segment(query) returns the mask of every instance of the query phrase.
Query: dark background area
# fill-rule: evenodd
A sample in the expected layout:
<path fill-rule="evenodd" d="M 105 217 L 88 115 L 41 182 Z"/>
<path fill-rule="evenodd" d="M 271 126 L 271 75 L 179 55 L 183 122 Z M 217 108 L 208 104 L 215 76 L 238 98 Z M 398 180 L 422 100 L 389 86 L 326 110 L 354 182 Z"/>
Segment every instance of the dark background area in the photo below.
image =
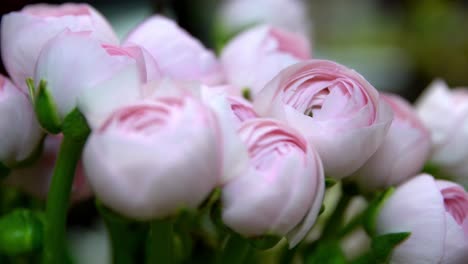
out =
<path fill-rule="evenodd" d="M 314 57 L 335 60 L 359 71 L 379 89 L 398 93 L 413 101 L 427 85 L 436 77 L 444 78 L 450 86 L 468 86 L 468 0 L 451 1 L 433 0 L 331 0 L 327 1 L 311 0 L 306 2 L 313 30 Z M 214 46 L 213 31 L 216 21 L 216 10 L 221 1 L 211 0 L 112 0 L 97 0 L 95 1 L 70 1 L 90 3 L 105 15 L 114 26 L 121 37 L 131 28 L 153 13 L 163 13 L 176 19 L 179 24 L 211 48 Z M 20 9 L 25 5 L 44 1 L 24 0 L 1 0 L 0 15 Z M 48 3 L 61 3 L 65 1 L 46 1 Z M 0 70 L 4 72 L 3 65 Z"/>

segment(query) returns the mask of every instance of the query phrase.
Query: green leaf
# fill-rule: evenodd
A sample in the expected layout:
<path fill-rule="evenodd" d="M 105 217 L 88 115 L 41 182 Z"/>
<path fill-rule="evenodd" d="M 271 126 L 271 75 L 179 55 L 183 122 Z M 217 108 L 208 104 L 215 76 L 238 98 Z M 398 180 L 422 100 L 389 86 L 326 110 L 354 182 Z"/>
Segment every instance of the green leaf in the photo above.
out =
<path fill-rule="evenodd" d="M 403 232 L 399 233 L 394 233 L 386 234 L 374 237 L 372 240 L 371 246 L 372 254 L 375 260 L 380 263 L 387 263 L 388 260 L 395 247 L 397 246 L 409 237 L 411 233 L 409 232 Z"/>
<path fill-rule="evenodd" d="M 85 118 L 83 114 L 76 108 L 66 116 L 63 122 L 62 129 L 64 135 L 78 141 L 85 141 L 91 131 Z"/>
<path fill-rule="evenodd" d="M 346 264 L 347 262 L 344 254 L 342 250 L 337 241 L 320 241 L 316 249 L 310 254 L 306 258 L 305 263 L 308 264 L 324 263 L 331 264 Z"/>
<path fill-rule="evenodd" d="M 15 255 L 27 253 L 30 253 L 42 247 L 43 239 L 43 220 L 41 215 L 26 209 L 18 209 L 0 218 L 0 252 L 9 255 Z"/>
<path fill-rule="evenodd" d="M 61 132 L 61 126 L 62 122 L 57 110 L 57 107 L 53 98 L 49 92 L 47 88 L 47 81 L 41 80 L 38 88 L 34 95 L 30 95 L 33 100 L 33 103 L 37 118 L 42 127 L 47 131 L 53 134 L 57 134 Z M 30 86 L 30 92 L 32 91 Z"/>
<path fill-rule="evenodd" d="M 377 218 L 381 208 L 388 198 L 393 194 L 394 190 L 394 188 L 390 188 L 377 195 L 370 203 L 367 209 L 366 210 L 363 221 L 364 227 L 364 228 L 368 234 L 372 237 L 375 235 L 375 231 Z"/>

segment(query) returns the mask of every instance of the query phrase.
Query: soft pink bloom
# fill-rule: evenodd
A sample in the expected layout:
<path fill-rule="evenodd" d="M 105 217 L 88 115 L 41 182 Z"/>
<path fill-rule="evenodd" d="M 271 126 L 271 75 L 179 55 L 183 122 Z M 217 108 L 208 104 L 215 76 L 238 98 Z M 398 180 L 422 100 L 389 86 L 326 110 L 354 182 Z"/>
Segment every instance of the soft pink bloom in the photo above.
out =
<path fill-rule="evenodd" d="M 287 237 L 291 247 L 297 245 L 304 237 L 315 222 L 322 204 L 324 192 L 324 175 L 322 166 L 319 156 L 312 146 L 296 131 L 273 119 L 252 119 L 243 123 L 239 129 L 238 133 L 245 151 L 237 155 L 247 155 L 247 162 L 242 170 L 225 184 L 222 191 L 223 221 L 228 227 L 241 234 L 248 237 L 255 237 L 265 235 L 278 235 Z"/>
<path fill-rule="evenodd" d="M 102 15 L 92 7 L 86 4 L 75 4 L 69 3 L 61 5 L 54 5 L 40 4 L 27 6 L 18 12 L 13 12 L 3 16 L 1 26 L 1 51 L 4 64 L 8 72 L 14 83 L 27 92 L 27 88 L 25 82 L 26 78 L 30 78 L 34 77 L 34 67 L 40 52 L 45 44 L 51 39 L 64 30 L 77 31 L 89 31 L 94 38 L 104 41 L 108 43 L 117 44 L 118 40 L 110 25 Z"/>
<path fill-rule="evenodd" d="M 443 176 L 452 178 L 466 187 L 468 187 L 468 94 L 468 88 L 461 88 L 450 90 L 446 83 L 441 80 L 435 80 L 426 90 L 416 103 L 416 108 L 419 115 L 425 125 L 430 130 L 433 144 L 430 162 L 437 166 L 440 172 L 444 174 Z"/>
<path fill-rule="evenodd" d="M 40 199 L 46 199 L 53 173 L 54 168 L 58 153 L 62 136 L 47 136 L 44 143 L 44 148 L 40 156 L 37 161 L 30 165 L 12 170 L 11 174 L 5 179 L 5 184 L 18 188 Z M 91 190 L 85 178 L 81 161 L 80 161 L 76 169 L 72 189 L 71 198 L 72 202 L 77 202 L 88 198 L 92 196 Z"/>
<path fill-rule="evenodd" d="M 377 219 L 377 234 L 383 234 L 399 232 L 411 232 L 411 236 L 394 250 L 390 263 L 461 264 L 465 263 L 468 258 L 468 194 L 461 186 L 451 182 L 435 180 L 430 175 L 422 174 L 400 186 L 384 204 Z"/>
<path fill-rule="evenodd" d="M 220 180 L 221 168 L 221 142 L 217 121 L 211 110 L 190 94 L 177 96 L 160 97 L 120 108 L 113 112 L 99 129 L 93 130 L 84 149 L 84 165 L 88 179 L 97 197 L 107 206 L 128 217 L 144 220 L 168 217 L 183 208 L 196 208 L 210 193 Z"/>
<path fill-rule="evenodd" d="M 311 20 L 306 1 L 302 0 L 222 0 L 219 10 L 218 20 L 224 30 L 228 33 L 234 32 L 249 26 L 262 23 L 270 24 L 274 26 L 283 28 L 289 31 L 300 33 L 305 35 L 309 35 L 312 22 Z"/>
<path fill-rule="evenodd" d="M 358 73 L 334 62 L 322 60 L 310 60 L 289 67 L 281 72 L 259 93 L 254 102 L 254 107 L 260 115 L 271 116 L 285 121 L 303 133 L 310 143 L 314 145 L 322 158 L 326 174 L 339 179 L 350 175 L 366 162 L 384 140 L 392 119 L 392 113 L 388 106 L 380 101 L 378 91 Z"/>
<path fill-rule="evenodd" d="M 247 88 L 251 89 L 253 96 L 257 95 L 264 86 L 268 82 L 283 69 L 295 63 L 311 58 L 311 49 L 310 44 L 306 38 L 302 35 L 286 31 L 282 29 L 266 25 L 259 25 L 240 34 L 227 44 L 221 55 L 221 61 L 225 71 L 228 82 L 241 88 Z"/>
<path fill-rule="evenodd" d="M 376 152 L 355 174 L 352 179 L 358 184 L 362 191 L 374 191 L 378 189 L 384 189 L 390 186 L 397 185 L 420 172 L 430 153 L 431 141 L 429 132 L 418 117 L 416 112 L 409 103 L 402 98 L 396 95 L 386 94 L 381 94 L 380 98 L 392 108 L 394 115 L 394 119 L 386 136 L 384 141 Z"/>
<path fill-rule="evenodd" d="M 184 80 L 198 80 L 208 85 L 215 85 L 221 83 L 224 79 L 222 70 L 213 52 L 206 49 L 200 41 L 191 36 L 173 21 L 165 17 L 156 15 L 148 19 L 132 31 L 127 37 L 124 43 L 129 44 L 136 44 L 146 48 L 155 59 L 164 75 L 175 79 Z"/>
<path fill-rule="evenodd" d="M 35 72 L 35 79 L 36 85 L 42 80 L 46 80 L 48 89 L 56 104 L 59 115 L 63 118 L 76 107 L 78 102 L 84 98 L 100 105 L 104 105 L 116 97 L 121 96 L 122 90 L 106 91 L 97 96 L 93 88 L 100 83 L 117 75 L 127 76 L 126 71 L 131 73 L 128 81 L 136 87 L 146 82 L 159 78 L 158 66 L 151 56 L 142 48 L 135 46 L 127 46 L 121 47 L 103 43 L 90 37 L 88 32 L 69 32 L 64 32 L 48 42 L 43 49 L 39 57 Z"/>
<path fill-rule="evenodd" d="M 27 96 L 18 88 L 11 83 L 7 78 L 0 74 L 0 159 L 0 163 L 8 167 L 14 167 L 17 163 L 25 160 L 30 157 L 37 148 L 39 144 L 43 134 L 36 119 L 34 112 Z"/>

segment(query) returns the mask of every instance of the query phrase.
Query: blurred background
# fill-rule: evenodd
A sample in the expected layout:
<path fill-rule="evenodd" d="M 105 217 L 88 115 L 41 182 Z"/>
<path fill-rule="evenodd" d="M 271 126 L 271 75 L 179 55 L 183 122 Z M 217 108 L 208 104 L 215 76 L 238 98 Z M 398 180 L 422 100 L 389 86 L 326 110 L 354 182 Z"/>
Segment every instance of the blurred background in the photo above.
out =
<path fill-rule="evenodd" d="M 95 1 L 71 1 L 90 3 L 105 15 L 113 25 L 119 36 L 123 37 L 133 27 L 153 13 L 163 13 L 174 18 L 193 35 L 202 40 L 208 47 L 219 48 L 230 36 L 251 25 L 263 22 L 268 22 L 307 34 L 312 40 L 314 47 L 314 57 L 334 60 L 357 70 L 379 89 L 398 93 L 411 100 L 415 99 L 431 80 L 438 77 L 446 80 L 450 86 L 468 86 L 468 0 L 330 0 L 326 1 L 314 0 L 154 0 L 97 0 Z M 20 9 L 25 5 L 39 2 L 60 3 L 65 1 L 3 0 L 0 6 L 0 15 Z M 295 2 L 294 7 L 282 8 L 285 2 Z M 1 71 L 5 73 L 2 65 Z"/>

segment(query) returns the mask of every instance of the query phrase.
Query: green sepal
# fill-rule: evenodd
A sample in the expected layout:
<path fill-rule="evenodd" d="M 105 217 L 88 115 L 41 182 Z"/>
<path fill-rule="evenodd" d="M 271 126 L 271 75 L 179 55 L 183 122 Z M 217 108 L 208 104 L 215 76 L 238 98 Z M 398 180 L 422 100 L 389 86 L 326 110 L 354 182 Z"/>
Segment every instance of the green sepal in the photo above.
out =
<path fill-rule="evenodd" d="M 25 209 L 18 209 L 0 218 L 0 252 L 9 255 L 14 255 L 30 253 L 41 248 L 43 243 L 43 233 L 44 229 L 43 222 L 43 217 L 41 214 Z"/>
<path fill-rule="evenodd" d="M 326 208 L 325 204 L 322 204 L 319 212 L 319 216 L 324 212 Z"/>
<path fill-rule="evenodd" d="M 53 134 L 57 134 L 61 132 L 61 126 L 62 122 L 59 114 L 54 100 L 47 88 L 47 83 L 45 80 L 41 80 L 38 87 L 35 91 L 30 86 L 30 92 L 34 92 L 30 96 L 33 101 L 34 109 L 36 113 L 37 118 L 41 126 L 48 132 Z"/>
<path fill-rule="evenodd" d="M 262 236 L 253 238 L 250 238 L 249 241 L 252 247 L 262 250 L 266 250 L 272 248 L 278 244 L 281 241 L 282 237 L 275 235 L 266 235 Z"/>
<path fill-rule="evenodd" d="M 250 101 L 252 101 L 252 98 L 251 89 L 247 87 L 246 87 L 242 89 L 242 97 L 247 100 Z"/>
<path fill-rule="evenodd" d="M 64 135 L 77 141 L 85 141 L 90 133 L 91 131 L 85 118 L 83 114 L 76 108 L 70 112 L 64 119 L 62 127 L 62 131 Z"/>
<path fill-rule="evenodd" d="M 335 179 L 327 176 L 326 178 L 325 176 L 325 186 L 327 189 L 332 187 L 337 183 L 339 182 Z"/>
<path fill-rule="evenodd" d="M 375 260 L 379 263 L 387 263 L 390 256 L 396 246 L 397 246 L 409 237 L 411 233 L 409 232 L 403 232 L 399 233 L 394 233 L 386 234 L 374 237 L 372 240 L 371 246 L 372 254 Z"/>
<path fill-rule="evenodd" d="M 381 208 L 388 198 L 393 194 L 395 189 L 392 187 L 378 194 L 370 203 L 364 214 L 363 222 L 363 226 L 366 231 L 369 235 L 369 236 L 374 237 L 375 233 L 376 225 L 377 218 Z"/>
<path fill-rule="evenodd" d="M 347 262 L 346 258 L 342 250 L 337 241 L 320 241 L 314 251 L 310 254 L 306 256 L 305 261 L 306 264 L 324 263 L 331 264 L 346 264 Z"/>
<path fill-rule="evenodd" d="M 1 162 L 0 163 L 0 179 L 6 178 L 9 174 L 10 173 L 10 169 L 7 167 Z"/>

